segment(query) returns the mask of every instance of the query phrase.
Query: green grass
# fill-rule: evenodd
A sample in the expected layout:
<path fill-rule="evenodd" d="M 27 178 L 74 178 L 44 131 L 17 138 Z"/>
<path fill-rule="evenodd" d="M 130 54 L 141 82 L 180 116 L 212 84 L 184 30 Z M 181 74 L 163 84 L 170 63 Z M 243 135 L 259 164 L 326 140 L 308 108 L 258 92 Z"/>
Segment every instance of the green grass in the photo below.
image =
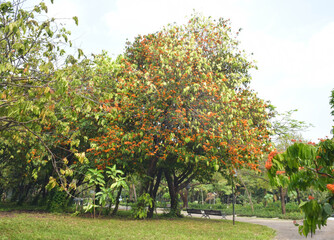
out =
<path fill-rule="evenodd" d="M 264 226 L 238 222 L 234 227 L 231 221 L 223 220 L 215 220 L 191 218 L 183 218 L 173 219 L 161 218 L 149 220 L 134 220 L 130 219 L 124 214 L 115 218 L 102 218 L 94 219 L 87 217 L 78 217 L 62 214 L 38 213 L 29 213 L 13 211 L 11 212 L 0 212 L 0 239 L 66 239 L 239 239 L 262 239 L 273 239 L 276 231 Z"/>

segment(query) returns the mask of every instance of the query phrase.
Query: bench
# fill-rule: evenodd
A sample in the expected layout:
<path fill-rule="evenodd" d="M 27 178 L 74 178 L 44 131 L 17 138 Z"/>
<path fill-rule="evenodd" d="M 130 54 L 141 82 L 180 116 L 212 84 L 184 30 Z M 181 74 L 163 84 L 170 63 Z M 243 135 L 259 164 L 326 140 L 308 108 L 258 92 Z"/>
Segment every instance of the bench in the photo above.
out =
<path fill-rule="evenodd" d="M 223 218 L 221 219 L 226 219 L 226 214 L 219 210 L 204 210 L 204 214 L 202 215 L 206 218 L 209 218 L 210 220 L 210 215 L 220 216 Z"/>
<path fill-rule="evenodd" d="M 193 217 L 192 216 L 191 214 L 201 214 L 203 218 L 204 217 L 206 216 L 202 213 L 202 210 L 198 209 L 186 209 L 186 210 L 188 214 L 187 216 Z"/>

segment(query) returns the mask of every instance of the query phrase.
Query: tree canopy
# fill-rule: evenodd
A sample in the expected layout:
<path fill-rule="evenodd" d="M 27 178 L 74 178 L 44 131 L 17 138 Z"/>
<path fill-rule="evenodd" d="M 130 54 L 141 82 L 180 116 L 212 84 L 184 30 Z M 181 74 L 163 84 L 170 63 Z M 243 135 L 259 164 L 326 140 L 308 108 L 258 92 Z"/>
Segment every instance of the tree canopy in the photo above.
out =
<path fill-rule="evenodd" d="M 70 152 L 75 153 L 74 146 L 78 144 L 78 135 L 72 131 L 68 125 L 78 117 L 78 112 L 86 111 L 85 107 L 91 105 L 92 101 L 87 101 L 82 95 L 82 91 L 86 86 L 83 75 L 79 76 L 77 64 L 86 65 L 86 59 L 80 62 L 79 58 L 83 55 L 82 50 L 78 49 L 78 58 L 66 53 L 65 48 L 72 45 L 69 39 L 70 32 L 57 23 L 57 19 L 46 18 L 43 14 L 47 13 L 47 8 L 44 1 L 27 10 L 22 7 L 24 1 L 9 1 L 0 3 L 0 47 L 1 51 L 0 60 L 0 134 L 2 179 L 20 182 L 20 185 L 25 185 L 40 176 L 47 179 L 55 170 L 60 177 L 62 172 L 71 173 L 63 160 Z M 59 139 L 62 137 L 68 141 L 67 147 L 61 146 Z M 12 185 L 2 184 L 7 189 Z M 24 192 L 23 190 L 18 188 L 18 192 Z M 73 18 L 77 24 L 77 17 Z M 73 74 L 74 70 L 77 74 Z"/>
<path fill-rule="evenodd" d="M 108 114 L 104 127 L 109 131 L 92 139 L 93 146 L 90 150 L 94 155 L 102 168 L 111 164 L 118 164 L 132 172 L 140 173 L 147 180 L 146 189 L 153 198 L 163 173 L 167 181 L 172 201 L 172 206 L 178 190 L 183 188 L 194 178 L 210 177 L 214 171 L 225 170 L 230 173 L 237 168 L 248 167 L 257 170 L 257 161 L 269 146 L 269 117 L 268 106 L 248 88 L 250 78 L 248 70 L 255 66 L 246 60 L 245 53 L 238 48 L 238 42 L 233 36 L 229 21 L 221 19 L 217 21 L 195 15 L 183 26 L 171 25 L 156 33 L 137 37 L 133 43 L 128 43 L 125 54 L 112 65 L 103 54 L 98 60 L 98 77 L 104 79 L 108 76 L 108 86 L 109 98 L 104 99 L 102 107 Z"/>

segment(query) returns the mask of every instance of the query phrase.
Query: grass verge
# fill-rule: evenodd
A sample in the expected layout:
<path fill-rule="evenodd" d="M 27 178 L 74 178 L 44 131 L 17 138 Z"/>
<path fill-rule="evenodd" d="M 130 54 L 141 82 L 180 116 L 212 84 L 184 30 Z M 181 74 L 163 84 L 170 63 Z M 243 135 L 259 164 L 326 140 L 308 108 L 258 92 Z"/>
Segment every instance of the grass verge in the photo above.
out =
<path fill-rule="evenodd" d="M 274 230 L 264 226 L 238 222 L 234 227 L 231 221 L 223 220 L 216 220 L 189 218 L 171 219 L 166 219 L 162 218 L 149 220 L 133 220 L 126 217 L 106 218 L 93 219 L 85 217 L 74 217 L 70 215 L 63 214 L 37 213 L 32 213 L 12 211 L 13 212 L 0 212 L 0 239 L 9 239 L 13 240 L 18 239 L 237 239 L 254 239 L 258 240 L 273 239 L 275 232 Z"/>

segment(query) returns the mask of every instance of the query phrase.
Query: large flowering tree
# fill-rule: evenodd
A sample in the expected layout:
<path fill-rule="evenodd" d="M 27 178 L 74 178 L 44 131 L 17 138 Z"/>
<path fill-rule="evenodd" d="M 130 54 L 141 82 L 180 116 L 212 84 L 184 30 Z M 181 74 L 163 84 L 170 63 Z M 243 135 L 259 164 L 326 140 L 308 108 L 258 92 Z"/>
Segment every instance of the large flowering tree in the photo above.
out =
<path fill-rule="evenodd" d="M 251 79 L 248 70 L 254 67 L 252 63 L 246 60 L 245 55 L 238 47 L 238 42 L 232 34 L 229 21 L 221 19 L 216 21 L 196 15 L 189 20 L 188 24 L 180 26 L 169 25 L 157 33 L 137 37 L 134 42 L 128 44 L 125 54 L 117 60 L 117 64 L 111 64 L 105 55 L 97 59 L 97 78 L 106 83 L 105 91 L 110 93 L 104 100 L 99 111 L 105 112 L 103 128 L 106 129 L 105 133 L 92 139 L 92 148 L 88 151 L 93 154 L 100 168 L 113 164 L 120 166 L 128 173 L 135 172 L 143 178 L 143 191 L 148 192 L 154 199 L 162 176 L 166 178 L 171 198 L 172 212 L 177 210 L 177 192 L 188 185 L 191 180 L 209 178 L 215 170 L 226 171 L 229 175 L 234 169 L 246 167 L 257 169 L 257 160 L 269 148 L 268 113 L 268 106 L 247 87 Z"/>

